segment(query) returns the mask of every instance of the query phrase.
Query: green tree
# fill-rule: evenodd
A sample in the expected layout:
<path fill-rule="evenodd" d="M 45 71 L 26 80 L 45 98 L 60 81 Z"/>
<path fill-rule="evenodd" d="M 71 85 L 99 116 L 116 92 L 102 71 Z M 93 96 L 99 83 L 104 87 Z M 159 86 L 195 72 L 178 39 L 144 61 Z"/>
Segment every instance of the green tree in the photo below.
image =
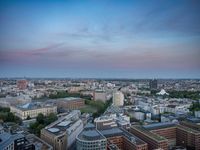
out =
<path fill-rule="evenodd" d="M 41 113 L 39 113 L 37 117 L 36 118 L 36 119 L 39 124 L 43 124 L 44 122 L 44 115 Z"/>

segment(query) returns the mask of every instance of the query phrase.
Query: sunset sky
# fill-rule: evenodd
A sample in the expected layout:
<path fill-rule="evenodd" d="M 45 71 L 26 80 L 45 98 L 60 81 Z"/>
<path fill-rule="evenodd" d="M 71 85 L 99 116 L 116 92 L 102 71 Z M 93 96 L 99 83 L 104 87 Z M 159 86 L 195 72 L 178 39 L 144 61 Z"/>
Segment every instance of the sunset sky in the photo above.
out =
<path fill-rule="evenodd" d="M 92 0 L 45 0 L 41 1 L 21 0 L 0 0 L 0 77 L 80 77 L 121 78 L 200 78 L 200 0 Z"/>

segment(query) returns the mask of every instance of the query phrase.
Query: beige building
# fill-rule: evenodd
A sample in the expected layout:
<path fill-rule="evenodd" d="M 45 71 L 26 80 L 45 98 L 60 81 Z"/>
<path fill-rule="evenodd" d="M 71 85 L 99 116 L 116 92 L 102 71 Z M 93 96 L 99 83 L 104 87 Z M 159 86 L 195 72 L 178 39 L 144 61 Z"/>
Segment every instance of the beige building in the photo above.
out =
<path fill-rule="evenodd" d="M 76 140 L 76 136 L 83 130 L 83 123 L 81 119 L 79 118 L 81 113 L 80 112 L 79 110 L 74 110 L 69 113 L 69 114 L 58 119 L 58 120 L 47 126 L 43 129 L 41 131 L 41 139 L 42 139 L 52 146 L 54 150 L 65 150 L 70 149 L 70 148 L 75 141 Z"/>
<path fill-rule="evenodd" d="M 42 114 L 45 116 L 49 115 L 49 114 L 53 113 L 57 114 L 57 106 L 49 105 L 45 105 L 41 103 L 27 103 L 27 104 L 19 106 L 10 106 L 10 108 L 11 112 L 12 112 L 17 116 L 21 118 L 23 120 L 27 119 L 28 117 L 33 118 L 37 117 L 37 115 L 41 113 Z"/>

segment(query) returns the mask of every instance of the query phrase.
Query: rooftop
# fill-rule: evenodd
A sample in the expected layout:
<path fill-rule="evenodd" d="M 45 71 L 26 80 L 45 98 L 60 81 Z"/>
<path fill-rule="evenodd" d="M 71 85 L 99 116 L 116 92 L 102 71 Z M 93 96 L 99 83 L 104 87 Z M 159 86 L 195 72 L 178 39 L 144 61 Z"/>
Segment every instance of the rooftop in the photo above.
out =
<path fill-rule="evenodd" d="M 17 105 L 16 107 L 22 110 L 24 110 L 37 109 L 47 107 L 51 107 L 54 105 L 50 104 L 46 104 L 39 102 L 29 102 L 31 103 L 27 103 L 22 105 Z"/>
<path fill-rule="evenodd" d="M 85 129 L 79 134 L 77 138 L 81 140 L 88 141 L 93 141 L 105 139 L 106 141 L 106 139 L 100 132 L 93 128 L 94 129 L 87 129 L 89 128 Z"/>
<path fill-rule="evenodd" d="M 61 118 L 49 125 L 45 127 L 45 130 L 51 133 L 52 134 L 58 135 L 63 133 L 66 132 L 70 134 L 71 130 L 75 130 L 73 129 L 75 128 L 81 124 L 83 122 L 77 117 L 76 117 L 78 114 L 80 112 L 75 110 L 71 112 L 67 115 Z"/>
<path fill-rule="evenodd" d="M 61 100 L 70 101 L 83 99 L 79 97 L 67 97 L 65 98 L 59 98 L 56 100 Z"/>
<path fill-rule="evenodd" d="M 4 149 L 4 147 L 6 147 L 8 145 L 10 145 L 8 144 L 19 138 L 25 137 L 21 134 L 13 134 L 13 135 L 9 133 L 5 132 L 1 134 L 0 135 L 0 149 Z"/>
<path fill-rule="evenodd" d="M 130 127 L 133 128 L 141 132 L 150 138 L 156 141 L 160 141 L 167 140 L 167 139 L 163 137 L 153 133 L 149 131 L 145 128 L 144 127 L 139 125 L 135 125 L 135 126 Z"/>
<path fill-rule="evenodd" d="M 41 139 L 32 134 L 30 134 L 26 136 L 26 139 L 36 147 L 36 149 L 46 150 L 50 150 L 53 149 L 52 146 L 47 143 Z"/>
<path fill-rule="evenodd" d="M 117 128 L 113 128 L 104 130 L 100 130 L 101 133 L 106 137 L 119 136 L 123 136 L 125 137 L 131 142 L 138 145 L 143 144 L 145 144 L 145 142 L 144 142 L 140 139 L 127 131 L 124 129 L 116 127 Z"/>
<path fill-rule="evenodd" d="M 163 129 L 161 128 L 175 127 L 176 125 L 177 124 L 170 122 L 166 122 L 162 123 L 155 123 L 147 125 L 143 125 L 144 128 L 150 130 Z"/>
<path fill-rule="evenodd" d="M 200 132 L 197 130 L 181 125 L 176 126 L 180 128 L 178 129 L 182 129 L 187 131 L 193 134 L 200 134 Z"/>

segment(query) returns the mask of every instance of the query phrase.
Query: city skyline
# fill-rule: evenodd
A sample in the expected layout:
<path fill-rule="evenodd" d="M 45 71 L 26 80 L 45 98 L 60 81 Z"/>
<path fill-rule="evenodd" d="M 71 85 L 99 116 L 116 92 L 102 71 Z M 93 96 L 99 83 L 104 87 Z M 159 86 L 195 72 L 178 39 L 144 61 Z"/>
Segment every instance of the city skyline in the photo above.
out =
<path fill-rule="evenodd" d="M 200 76 L 200 10 L 200 2 L 196 0 L 187 1 L 185 0 L 152 1 L 110 0 L 87 0 L 83 1 L 61 0 L 55 1 L 51 0 L 45 1 L 0 1 L 0 66 L 0 77 L 59 77 L 92 78 L 199 78 Z"/>

